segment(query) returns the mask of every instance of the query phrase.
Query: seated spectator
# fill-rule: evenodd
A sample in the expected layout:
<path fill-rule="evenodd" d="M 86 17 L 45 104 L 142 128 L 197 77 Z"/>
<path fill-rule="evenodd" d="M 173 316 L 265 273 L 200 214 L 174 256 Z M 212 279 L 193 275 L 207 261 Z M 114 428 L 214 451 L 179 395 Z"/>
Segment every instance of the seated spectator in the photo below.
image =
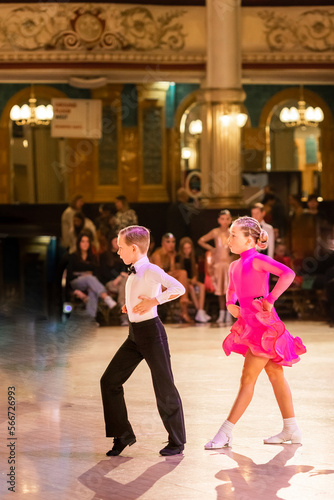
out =
<path fill-rule="evenodd" d="M 198 267 L 196 263 L 194 246 L 192 241 L 189 237 L 185 237 L 180 240 L 179 247 L 179 251 L 176 260 L 180 269 L 186 270 L 188 279 L 188 285 L 189 293 L 197 311 L 195 318 L 196 321 L 203 323 L 207 323 L 211 318 L 204 310 L 205 298 L 205 284 L 198 281 Z M 199 296 L 197 295 L 197 291 L 199 292 Z"/>
<path fill-rule="evenodd" d="M 264 218 L 266 214 L 263 203 L 255 203 L 251 209 L 251 216 L 259 222 L 261 226 L 268 234 L 268 245 L 267 249 L 263 250 L 259 250 L 260 253 L 263 253 L 273 258 L 275 249 L 275 235 L 273 226 L 272 226 L 264 221 Z"/>
<path fill-rule="evenodd" d="M 108 291 L 117 294 L 117 302 L 121 309 L 125 303 L 125 286 L 128 275 L 127 267 L 118 255 L 117 235 L 112 235 L 109 240 L 107 250 L 100 255 L 99 262 L 99 277 L 101 282 L 106 287 Z M 128 321 L 127 314 L 122 313 L 120 319 L 122 326 L 128 326 Z"/>
<path fill-rule="evenodd" d="M 111 310 L 116 306 L 116 302 L 110 297 L 109 297 L 105 288 L 96 276 L 97 272 L 97 260 L 91 249 L 91 240 L 90 233 L 86 232 L 82 232 L 78 237 L 76 251 L 69 255 L 69 260 L 67 270 L 67 278 L 76 296 L 83 300 L 86 304 L 86 311 L 91 317 L 96 318 L 99 297 L 101 297 Z"/>
<path fill-rule="evenodd" d="M 65 248 L 69 248 L 71 243 L 70 238 L 70 232 L 73 226 L 73 217 L 76 212 L 81 212 L 84 204 L 84 200 L 82 195 L 77 195 L 70 201 L 69 205 L 62 214 L 61 219 L 61 232 L 62 244 Z"/>
<path fill-rule="evenodd" d="M 276 242 L 275 248 L 274 259 L 279 262 L 294 270 L 297 273 L 292 284 L 296 287 L 301 287 L 302 285 L 303 277 L 298 274 L 299 270 L 297 269 L 298 265 L 298 261 L 296 266 L 293 260 L 288 253 L 287 246 L 282 242 Z M 271 277 L 271 281 L 277 281 L 277 277 Z"/>
<path fill-rule="evenodd" d="M 275 248 L 274 259 L 283 264 L 291 268 L 292 268 L 292 261 L 290 257 L 287 253 L 287 249 L 285 244 L 280 242 L 276 244 Z"/>
<path fill-rule="evenodd" d="M 130 208 L 127 199 L 124 195 L 116 196 L 115 205 L 117 211 L 115 217 L 115 232 L 118 233 L 122 229 L 129 226 L 138 224 L 138 220 L 136 212 Z"/>
<path fill-rule="evenodd" d="M 177 269 L 175 262 L 176 255 L 175 247 L 176 243 L 174 235 L 171 233 L 167 233 L 162 236 L 161 247 L 155 250 L 150 259 L 152 263 L 157 265 L 170 275 L 178 280 L 186 289 L 186 293 L 180 297 L 181 317 L 184 322 L 189 323 L 193 323 L 188 314 L 188 306 L 189 302 L 188 291 L 188 283 L 187 272 L 183 269 Z"/>
<path fill-rule="evenodd" d="M 75 212 L 73 219 L 73 224 L 71 229 L 69 233 L 69 253 L 74 253 L 77 249 L 77 239 L 79 235 L 82 231 L 90 232 L 91 236 L 92 244 L 92 249 L 96 255 L 99 250 L 99 243 L 97 238 L 96 229 L 94 223 L 90 219 L 86 218 L 82 212 Z"/>
<path fill-rule="evenodd" d="M 150 243 L 149 248 L 147 254 L 148 258 L 150 259 L 150 258 L 153 253 L 155 249 L 155 239 L 153 235 L 151 233 L 150 238 Z"/>

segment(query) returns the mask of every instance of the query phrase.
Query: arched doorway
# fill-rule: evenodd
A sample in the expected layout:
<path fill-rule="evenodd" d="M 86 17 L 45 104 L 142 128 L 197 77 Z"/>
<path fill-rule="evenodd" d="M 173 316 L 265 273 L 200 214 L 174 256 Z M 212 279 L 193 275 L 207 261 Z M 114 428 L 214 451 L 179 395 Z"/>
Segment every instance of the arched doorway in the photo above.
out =
<path fill-rule="evenodd" d="M 31 94 L 31 86 L 29 85 L 10 98 L 3 111 L 0 122 L 0 144 L 2 151 L 0 162 L 0 170 L 3 175 L 2 191 L 0 195 L 2 203 L 58 203 L 65 202 L 67 195 L 67 175 L 60 175 L 58 167 L 62 162 L 65 150 L 65 140 L 51 137 L 50 126 L 40 125 L 32 126 L 28 125 L 18 126 L 10 118 L 10 109 L 16 104 L 20 106 L 28 101 Z M 52 97 L 67 97 L 64 93 L 52 87 L 40 85 L 35 87 L 34 92 L 38 104 L 50 104 Z"/>
<path fill-rule="evenodd" d="M 328 106 L 319 95 L 307 89 L 303 89 L 303 95 L 307 106 L 320 107 L 324 114 L 324 119 L 317 127 L 303 126 L 288 127 L 283 124 L 279 116 L 283 107 L 297 106 L 301 96 L 301 87 L 292 87 L 279 92 L 268 101 L 262 112 L 260 119 L 260 128 L 265 129 L 265 141 L 264 170 L 268 172 L 294 173 L 299 182 L 295 181 L 295 191 L 297 184 L 301 195 L 305 198 L 311 193 L 315 193 L 325 198 L 329 193 L 326 185 L 331 167 L 330 162 L 330 149 L 325 146 L 331 136 L 332 120 L 332 114 Z"/>

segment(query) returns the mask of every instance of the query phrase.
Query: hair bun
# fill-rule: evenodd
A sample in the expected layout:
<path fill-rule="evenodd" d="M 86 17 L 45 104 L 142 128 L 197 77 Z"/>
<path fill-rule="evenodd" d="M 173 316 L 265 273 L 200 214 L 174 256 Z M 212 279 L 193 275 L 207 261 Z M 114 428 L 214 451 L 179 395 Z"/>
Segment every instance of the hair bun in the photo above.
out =
<path fill-rule="evenodd" d="M 261 229 L 261 231 L 256 243 L 259 249 L 263 250 L 267 248 L 268 244 L 268 233 L 263 229 Z"/>

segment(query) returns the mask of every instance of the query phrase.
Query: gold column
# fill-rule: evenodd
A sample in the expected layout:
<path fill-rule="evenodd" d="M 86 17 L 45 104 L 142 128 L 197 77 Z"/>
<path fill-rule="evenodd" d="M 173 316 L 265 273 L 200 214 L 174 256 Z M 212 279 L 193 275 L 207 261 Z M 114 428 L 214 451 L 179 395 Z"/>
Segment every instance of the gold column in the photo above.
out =
<path fill-rule="evenodd" d="M 203 201 L 210 208 L 230 208 L 242 205 L 241 196 L 241 131 L 236 119 L 245 97 L 241 84 L 240 12 L 241 12 L 240 0 L 207 0 L 207 19 L 208 31 L 207 48 L 208 49 L 206 83 L 198 94 L 197 101 L 201 104 L 203 129 L 201 139 L 201 160 Z"/>

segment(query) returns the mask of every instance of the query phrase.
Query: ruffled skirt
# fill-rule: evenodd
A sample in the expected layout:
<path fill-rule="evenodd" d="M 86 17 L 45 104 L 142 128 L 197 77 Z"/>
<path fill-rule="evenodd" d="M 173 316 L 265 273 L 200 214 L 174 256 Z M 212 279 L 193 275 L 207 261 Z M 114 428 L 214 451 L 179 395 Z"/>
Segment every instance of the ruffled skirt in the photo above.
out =
<path fill-rule="evenodd" d="M 241 308 L 241 315 L 232 327 L 230 332 L 223 342 L 223 348 L 227 356 L 234 352 L 239 353 L 245 356 L 249 348 L 255 356 L 267 358 L 280 365 L 287 366 L 291 366 L 300 360 L 300 355 L 306 352 L 306 348 L 299 337 L 293 337 L 286 329 L 284 324 L 280 319 L 273 308 L 271 312 L 263 311 L 262 306 L 262 300 L 253 300 L 248 308 Z"/>

